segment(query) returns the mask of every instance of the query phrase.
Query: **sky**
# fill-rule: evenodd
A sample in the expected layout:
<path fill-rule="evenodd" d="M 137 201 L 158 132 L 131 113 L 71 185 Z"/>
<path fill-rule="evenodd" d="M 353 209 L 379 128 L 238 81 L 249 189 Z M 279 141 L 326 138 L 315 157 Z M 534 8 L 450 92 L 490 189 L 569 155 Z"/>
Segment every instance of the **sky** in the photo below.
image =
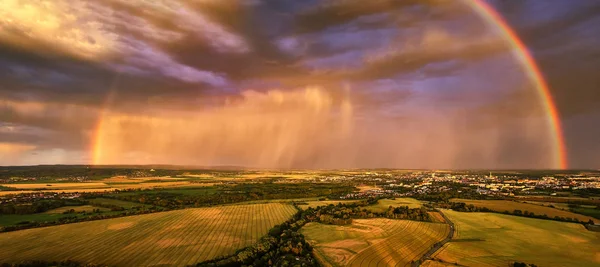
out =
<path fill-rule="evenodd" d="M 71 164 L 173 164 L 207 166 L 231 165 L 264 168 L 471 168 L 486 169 L 557 168 L 555 139 L 538 90 L 503 33 L 472 9 L 467 0 L 321 0 L 169 0 L 103 0 L 81 1 L 53 0 L 0 0 L 0 165 Z M 501 15 L 528 48 L 548 84 L 562 123 L 569 168 L 600 168 L 600 3 L 596 0 L 491 0 L 485 1 Z"/>

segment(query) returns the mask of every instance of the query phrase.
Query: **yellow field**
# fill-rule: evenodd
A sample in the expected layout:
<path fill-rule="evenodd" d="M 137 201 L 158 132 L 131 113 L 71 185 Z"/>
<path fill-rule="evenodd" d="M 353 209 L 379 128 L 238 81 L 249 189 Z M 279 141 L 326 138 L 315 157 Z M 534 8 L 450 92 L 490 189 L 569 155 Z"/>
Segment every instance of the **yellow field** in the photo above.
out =
<path fill-rule="evenodd" d="M 434 212 L 436 211 L 432 212 L 428 212 L 428 213 L 433 221 L 434 222 L 442 223 L 446 223 L 446 222 L 442 215 L 438 212 Z"/>
<path fill-rule="evenodd" d="M 107 183 L 93 182 L 69 183 L 19 184 L 0 184 L 2 186 L 14 188 L 21 190 L 9 191 L 0 191 L 0 196 L 14 194 L 44 192 L 71 193 L 82 192 L 100 192 L 113 191 L 117 189 L 121 190 L 132 189 L 166 188 L 183 187 L 213 186 L 215 183 L 193 183 L 189 181 L 182 181 L 177 178 L 122 178 L 109 178 L 111 182 Z M 151 180 L 164 180 L 164 182 L 148 182 Z M 124 181 L 133 180 L 137 182 L 126 182 Z"/>
<path fill-rule="evenodd" d="M 87 212 L 91 212 L 95 209 L 99 209 L 102 211 L 106 211 L 110 210 L 106 208 L 97 207 L 89 205 L 84 205 L 80 206 L 67 206 L 54 209 L 45 212 L 43 213 L 50 214 L 58 214 L 63 213 L 72 209 L 76 212 L 80 212 L 84 211 Z"/>
<path fill-rule="evenodd" d="M 581 224 L 568 223 L 491 213 L 457 212 L 449 210 L 444 210 L 445 215 L 454 223 L 457 230 L 454 240 L 447 244 L 433 256 L 448 263 L 457 263 L 463 266 L 506 266 L 512 261 L 532 263 L 541 266 L 600 266 L 600 233 L 586 230 Z"/>
<path fill-rule="evenodd" d="M 482 200 L 460 199 L 451 199 L 452 202 L 463 202 L 467 204 L 471 204 L 478 207 L 485 207 L 492 210 L 499 212 L 503 212 L 507 210 L 511 212 L 515 210 L 527 211 L 535 213 L 537 215 L 541 215 L 545 214 L 551 218 L 556 216 L 563 217 L 577 218 L 578 220 L 586 222 L 591 219 L 596 222 L 600 222 L 600 220 L 596 219 L 592 217 L 574 213 L 567 211 L 559 209 L 532 204 L 503 200 Z"/>
<path fill-rule="evenodd" d="M 410 208 L 419 208 L 423 205 L 422 204 L 421 202 L 413 198 L 397 198 L 393 200 L 391 199 L 380 199 L 376 205 L 367 206 L 366 208 L 371 211 L 374 212 L 384 212 L 388 210 L 389 206 L 397 207 L 402 206 L 407 206 Z"/>
<path fill-rule="evenodd" d="M 344 226 L 327 225 L 316 223 L 310 223 L 304 226 L 301 231 L 313 246 L 317 258 L 326 266 L 410 266 L 410 262 L 419 258 L 435 243 L 442 240 L 448 234 L 449 226 L 445 224 L 421 222 L 404 220 L 379 219 L 358 219 L 353 221 L 352 225 Z"/>
<path fill-rule="evenodd" d="M 339 203 L 345 204 L 356 203 L 354 202 L 359 202 L 359 200 L 333 200 L 321 201 L 315 200 L 317 201 L 306 201 L 307 204 L 303 204 L 299 205 L 298 206 L 303 209 L 308 209 L 309 207 L 314 208 L 316 208 L 320 206 L 327 206 L 331 204 L 336 205 Z"/>
<path fill-rule="evenodd" d="M 35 189 L 66 189 L 85 188 L 89 189 L 104 188 L 110 187 L 105 183 L 93 182 L 80 182 L 78 183 L 40 183 L 18 184 L 0 184 L 0 186 L 8 187 L 16 189 L 32 190 Z"/>
<path fill-rule="evenodd" d="M 188 180 L 188 178 L 175 178 L 166 176 L 164 177 L 138 177 L 132 178 L 124 176 L 115 176 L 113 177 L 100 180 L 101 181 L 105 183 L 141 183 L 149 181 L 175 181 Z"/>
<path fill-rule="evenodd" d="M 371 190 L 378 190 L 382 189 L 382 188 L 374 186 L 365 185 L 363 186 L 357 186 L 357 187 L 359 190 L 359 192 L 363 192 Z"/>
<path fill-rule="evenodd" d="M 448 263 L 432 260 L 427 260 L 419 266 L 424 267 L 440 267 L 457 266 L 454 264 Z"/>
<path fill-rule="evenodd" d="M 118 218 L 9 232 L 0 234 L 0 258 L 4 262 L 17 262 L 27 260 L 61 261 L 68 259 L 85 263 L 105 264 L 111 266 L 185 266 L 217 257 L 232 254 L 238 249 L 251 245 L 268 232 L 274 225 L 279 224 L 291 217 L 296 211 L 292 205 L 273 203 L 269 204 L 242 205 L 189 209 Z"/>

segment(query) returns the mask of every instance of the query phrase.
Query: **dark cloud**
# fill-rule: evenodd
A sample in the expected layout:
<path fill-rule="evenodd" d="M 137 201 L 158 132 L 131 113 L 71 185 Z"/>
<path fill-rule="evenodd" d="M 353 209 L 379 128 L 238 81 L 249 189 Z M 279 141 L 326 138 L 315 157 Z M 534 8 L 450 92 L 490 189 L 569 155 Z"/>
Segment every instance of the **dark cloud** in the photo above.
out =
<path fill-rule="evenodd" d="M 76 150 L 86 146 L 99 117 L 107 110 L 125 117 L 145 118 L 160 114 L 192 114 L 251 98 L 259 104 L 275 88 L 284 94 L 309 86 L 323 87 L 330 98 L 323 102 L 342 106 L 345 101 L 352 101 L 355 114 L 377 114 L 391 119 L 395 123 L 418 120 L 414 114 L 449 109 L 461 109 L 469 119 L 464 124 L 465 129 L 482 134 L 499 124 L 508 125 L 516 120 L 540 117 L 539 108 L 530 106 L 538 98 L 518 67 L 509 64 L 506 72 L 493 67 L 515 59 L 510 57 L 511 47 L 466 6 L 455 1 L 432 0 L 318 1 L 146 1 L 100 0 L 74 4 L 68 1 L 55 1 L 43 7 L 32 5 L 40 20 L 55 23 L 37 24 L 21 11 L 22 5 L 6 3 L 0 23 L 0 121 L 23 128 L 18 132 L 0 132 L 0 143 L 33 144 L 39 149 L 60 148 Z M 576 0 L 567 4 L 556 1 L 491 1 L 531 50 L 546 77 L 563 119 L 597 111 L 600 61 L 600 28 L 596 27 L 600 5 L 594 0 Z M 526 147 L 530 139 L 514 133 L 497 133 L 497 142 L 506 146 L 493 155 L 486 155 L 487 160 L 501 162 L 497 166 L 522 166 L 512 147 Z M 477 148 L 464 149 L 450 166 L 468 166 L 469 160 L 481 158 Z M 296 161 L 299 165 L 316 166 L 312 158 L 331 160 L 312 151 Z M 247 97 L 248 89 L 267 95 Z M 571 151 L 573 159 L 583 162 L 577 151 Z M 577 138 L 578 133 L 567 130 L 567 138 Z M 525 161 L 525 165 L 540 166 L 544 163 Z M 412 129 L 430 129 L 421 124 Z M 453 128 L 452 135 L 464 132 Z M 469 141 L 456 136 L 458 143 Z"/>

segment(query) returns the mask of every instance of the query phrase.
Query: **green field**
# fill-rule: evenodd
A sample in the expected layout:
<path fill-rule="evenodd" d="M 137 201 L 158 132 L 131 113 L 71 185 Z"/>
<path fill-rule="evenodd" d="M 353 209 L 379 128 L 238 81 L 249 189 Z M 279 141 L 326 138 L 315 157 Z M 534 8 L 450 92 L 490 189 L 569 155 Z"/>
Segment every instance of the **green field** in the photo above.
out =
<path fill-rule="evenodd" d="M 540 202 L 530 201 L 525 201 L 526 203 L 538 205 L 543 206 L 551 206 L 555 208 L 576 213 L 592 217 L 598 219 L 600 219 L 600 209 L 598 209 L 596 205 L 575 205 L 575 207 L 570 207 L 571 204 L 567 203 Z"/>
<path fill-rule="evenodd" d="M 304 226 L 301 231 L 313 246 L 316 256 L 324 266 L 410 266 L 410 262 L 419 258 L 435 243 L 442 240 L 448 234 L 449 226 L 445 224 L 421 222 L 405 220 L 379 219 L 358 219 L 353 221 L 352 225 L 344 226 L 328 225 L 317 223 L 310 223 Z"/>
<path fill-rule="evenodd" d="M 274 226 L 290 218 L 297 210 L 291 205 L 272 203 L 269 204 L 243 205 L 188 209 L 134 216 L 24 230 L 0 234 L 0 258 L 4 262 L 17 262 L 25 260 L 40 260 L 53 261 L 72 260 L 86 263 L 105 264 L 111 266 L 149 266 L 154 265 L 183 266 L 234 253 L 238 249 L 251 245 L 264 235 Z"/>
<path fill-rule="evenodd" d="M 410 208 L 420 208 L 423 204 L 418 200 L 411 198 L 397 198 L 395 199 L 380 199 L 377 204 L 365 207 L 372 212 L 385 212 L 388 210 L 389 206 L 397 207 L 402 206 L 407 206 Z"/>
<path fill-rule="evenodd" d="M 434 257 L 450 263 L 457 263 L 463 266 L 508 266 L 509 262 L 514 261 L 531 263 L 541 266 L 600 266 L 600 233 L 586 230 L 581 224 L 568 223 L 491 213 L 459 212 L 444 209 L 444 212 L 455 225 L 457 233 L 454 240 L 447 243 Z"/>
<path fill-rule="evenodd" d="M 0 215 L 0 226 L 10 226 L 15 225 L 21 222 L 35 222 L 56 221 L 61 218 L 65 217 L 74 216 L 73 214 L 68 214 L 56 213 L 52 214 L 44 213 L 38 213 L 36 214 L 18 214 Z"/>

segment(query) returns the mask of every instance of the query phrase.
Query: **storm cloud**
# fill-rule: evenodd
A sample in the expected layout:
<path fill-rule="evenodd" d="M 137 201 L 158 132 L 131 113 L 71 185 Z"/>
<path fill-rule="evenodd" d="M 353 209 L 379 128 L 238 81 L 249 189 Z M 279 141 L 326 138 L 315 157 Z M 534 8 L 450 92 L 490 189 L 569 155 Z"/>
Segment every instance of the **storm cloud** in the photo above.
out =
<path fill-rule="evenodd" d="M 540 98 L 504 36 L 461 1 L 434 0 L 420 1 L 268 1 L 264 0 L 186 1 L 145 1 L 99 0 L 74 3 L 70 1 L 6 1 L 0 4 L 0 164 L 72 163 L 224 165 L 237 164 L 251 167 L 300 168 L 398 167 L 403 168 L 554 168 L 552 138 Z M 581 0 L 565 2 L 553 1 L 490 1 L 528 46 L 550 86 L 563 121 L 572 167 L 598 167 L 599 142 L 584 132 L 597 132 L 600 126 L 595 120 L 599 104 L 600 34 L 600 4 L 592 0 Z"/>

